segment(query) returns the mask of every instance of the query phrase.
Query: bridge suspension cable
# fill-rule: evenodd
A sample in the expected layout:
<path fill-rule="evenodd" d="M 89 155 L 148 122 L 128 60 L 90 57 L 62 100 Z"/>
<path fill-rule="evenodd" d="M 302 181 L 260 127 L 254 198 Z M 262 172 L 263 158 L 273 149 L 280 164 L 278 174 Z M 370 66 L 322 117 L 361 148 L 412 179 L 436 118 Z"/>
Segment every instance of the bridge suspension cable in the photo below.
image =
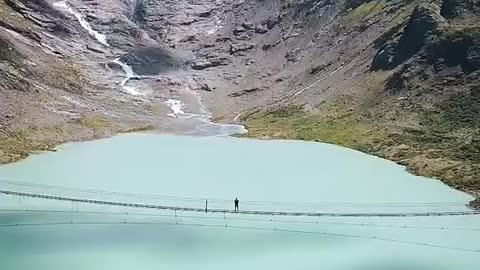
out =
<path fill-rule="evenodd" d="M 210 220 L 240 221 L 269 223 L 273 222 L 277 223 L 294 224 L 308 224 L 348 226 L 365 228 L 370 227 L 402 229 L 427 230 L 454 231 L 480 231 L 480 228 L 473 228 L 451 227 L 445 226 L 431 227 L 404 225 L 398 224 L 394 225 L 390 224 L 383 224 L 368 222 L 358 223 L 360 222 L 331 222 L 316 220 L 292 220 L 276 219 L 254 218 L 224 217 L 200 216 L 191 215 L 171 214 L 138 213 L 132 212 L 117 212 L 95 211 L 63 210 L 21 209 L 0 209 L 0 213 L 36 213 L 59 214 L 97 215 L 108 216 L 128 216 L 151 217 L 158 217 L 181 218 L 191 219 Z"/>
<path fill-rule="evenodd" d="M 301 230 L 297 230 L 274 228 L 276 229 L 247 226 L 223 225 L 195 223 L 182 223 L 174 222 L 176 223 L 164 222 L 130 222 L 132 221 L 114 222 L 80 221 L 71 221 L 69 222 L 57 222 L 35 223 L 22 223 L 0 224 L 0 228 L 29 227 L 43 226 L 82 225 L 128 225 L 133 226 L 137 225 L 142 226 L 173 226 L 196 227 L 208 227 L 213 228 L 236 229 L 244 230 L 263 231 L 279 232 L 297 234 L 303 234 L 320 236 L 324 236 L 361 239 L 395 243 L 398 244 L 402 244 L 427 247 L 467 252 L 473 252 L 480 255 L 480 249 L 475 249 L 449 246 L 445 245 L 425 243 L 412 241 L 400 240 L 391 238 L 360 235 L 339 233 L 325 232 L 320 232 Z"/>
<path fill-rule="evenodd" d="M 106 195 L 117 196 L 131 198 L 142 198 L 162 200 L 180 201 L 191 202 L 208 200 L 211 203 L 230 203 L 232 200 L 224 199 L 217 199 L 197 197 L 188 197 L 146 194 L 110 191 L 95 189 L 71 188 L 53 185 L 40 184 L 0 179 L 0 183 L 16 186 L 29 187 L 50 190 L 69 192 L 76 192 L 89 194 Z M 282 202 L 274 201 L 242 200 L 242 205 L 254 205 L 277 206 L 326 206 L 335 207 L 335 206 L 352 208 L 359 207 L 359 208 L 374 207 L 426 207 L 455 206 L 466 206 L 467 202 L 411 202 L 400 202 L 396 203 L 388 202 Z"/>
<path fill-rule="evenodd" d="M 251 215 L 284 216 L 299 216 L 322 217 L 410 217 L 433 216 L 450 216 L 473 215 L 480 215 L 480 211 L 455 211 L 433 212 L 403 212 L 391 213 L 387 212 L 379 213 L 370 213 L 366 212 L 362 213 L 347 213 L 325 212 L 298 212 L 276 211 L 245 210 L 237 211 L 226 209 L 208 209 L 208 212 L 217 213 L 233 213 Z M 66 197 L 43 194 L 35 193 L 28 193 L 6 190 L 0 190 L 0 194 L 10 195 L 22 197 L 27 197 L 41 199 L 61 201 L 67 201 L 76 203 L 80 203 L 115 206 L 130 208 L 139 208 L 163 210 L 168 210 L 188 212 L 206 212 L 206 208 L 184 207 L 160 205 L 109 201 Z"/>

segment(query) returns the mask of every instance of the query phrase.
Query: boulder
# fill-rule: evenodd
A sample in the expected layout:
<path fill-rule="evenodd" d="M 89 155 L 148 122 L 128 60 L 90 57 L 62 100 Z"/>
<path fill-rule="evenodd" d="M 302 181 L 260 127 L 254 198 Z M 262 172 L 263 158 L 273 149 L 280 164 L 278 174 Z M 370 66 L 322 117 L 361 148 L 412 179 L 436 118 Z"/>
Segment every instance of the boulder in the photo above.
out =
<path fill-rule="evenodd" d="M 104 50 L 101 48 L 97 46 L 94 46 L 87 44 L 86 48 L 91 51 L 98 53 L 104 53 Z"/>
<path fill-rule="evenodd" d="M 182 43 L 191 42 L 198 41 L 198 38 L 194 35 L 188 35 L 186 36 L 178 41 L 178 42 Z"/>
<path fill-rule="evenodd" d="M 260 34 L 264 34 L 268 32 L 269 31 L 267 27 L 265 26 L 267 25 L 261 24 L 257 24 L 255 27 L 255 32 Z"/>
<path fill-rule="evenodd" d="M 479 210 L 480 210 L 480 198 L 477 198 L 477 199 L 471 202 L 470 203 L 469 205 L 473 208 Z"/>
<path fill-rule="evenodd" d="M 229 53 L 232 55 L 236 54 L 240 52 L 244 52 L 253 49 L 255 46 L 255 44 L 234 44 L 230 45 Z"/>
<path fill-rule="evenodd" d="M 254 24 L 251 22 L 244 22 L 243 24 L 242 22 L 242 27 L 246 30 L 253 30 L 254 28 Z"/>
<path fill-rule="evenodd" d="M 318 73 L 331 65 L 332 65 L 332 62 L 327 62 L 329 63 L 319 64 L 321 65 L 316 65 L 312 66 L 312 67 L 309 72 L 309 74 L 314 75 Z"/>
<path fill-rule="evenodd" d="M 242 33 L 236 36 L 235 37 L 236 40 L 247 41 L 245 40 L 250 40 L 251 38 L 250 34 L 247 32 L 243 32 L 245 33 Z"/>
<path fill-rule="evenodd" d="M 198 14 L 199 17 L 203 18 L 207 18 L 211 16 L 213 10 L 212 9 L 208 9 L 210 10 L 203 11 L 199 13 Z"/>
<path fill-rule="evenodd" d="M 298 61 L 298 57 L 300 50 L 299 48 L 295 48 L 294 50 L 288 51 L 285 55 L 285 60 L 286 58 L 288 62 L 296 62 Z"/>
<path fill-rule="evenodd" d="M 268 30 L 270 30 L 274 28 L 279 22 L 279 17 L 277 16 L 278 17 L 273 17 L 266 20 L 265 24 L 266 24 Z"/>
<path fill-rule="evenodd" d="M 254 87 L 255 88 L 251 88 L 239 91 L 228 95 L 230 97 L 239 97 L 247 95 L 253 93 L 259 92 L 264 90 L 264 88 Z"/>
<path fill-rule="evenodd" d="M 206 84 L 201 84 L 200 86 L 200 90 L 212 92 L 210 91 L 213 91 L 213 87 L 212 89 L 208 84 L 204 83 Z"/>
<path fill-rule="evenodd" d="M 233 40 L 229 37 L 220 37 L 216 39 L 216 42 L 225 42 Z"/>
<path fill-rule="evenodd" d="M 265 51 L 270 49 L 278 45 L 278 43 L 279 45 L 281 41 L 279 40 L 275 42 L 262 45 L 261 49 L 262 47 L 262 51 L 263 50 Z"/>
<path fill-rule="evenodd" d="M 199 70 L 220 66 L 225 66 L 230 64 L 231 63 L 231 59 L 227 57 L 214 57 L 216 58 L 202 59 L 193 62 L 191 65 L 192 69 Z"/>
<path fill-rule="evenodd" d="M 234 29 L 233 32 L 234 35 L 237 36 L 247 31 L 246 30 L 246 29 L 242 27 L 238 27 Z"/>

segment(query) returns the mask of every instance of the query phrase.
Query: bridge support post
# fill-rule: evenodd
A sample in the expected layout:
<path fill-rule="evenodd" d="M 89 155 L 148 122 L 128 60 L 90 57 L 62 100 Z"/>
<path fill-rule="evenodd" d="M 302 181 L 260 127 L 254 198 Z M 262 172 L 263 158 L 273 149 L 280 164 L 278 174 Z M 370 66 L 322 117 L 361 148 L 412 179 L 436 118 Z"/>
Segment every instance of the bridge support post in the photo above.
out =
<path fill-rule="evenodd" d="M 206 200 L 205 205 L 205 213 L 209 212 L 208 211 L 208 200 Z"/>

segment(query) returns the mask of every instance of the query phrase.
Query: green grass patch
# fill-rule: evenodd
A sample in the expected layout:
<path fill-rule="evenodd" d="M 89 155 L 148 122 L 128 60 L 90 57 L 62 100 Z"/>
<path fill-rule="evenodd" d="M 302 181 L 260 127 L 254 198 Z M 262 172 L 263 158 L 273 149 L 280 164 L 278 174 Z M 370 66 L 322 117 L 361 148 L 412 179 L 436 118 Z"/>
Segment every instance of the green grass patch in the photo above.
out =
<path fill-rule="evenodd" d="M 29 130 L 24 130 L 13 133 L 6 137 L 0 138 L 0 164 L 14 162 L 26 158 L 30 153 L 38 151 L 45 151 L 54 149 L 55 144 L 50 142 L 44 141 L 35 141 L 30 138 L 34 137 L 36 132 L 43 132 L 40 130 L 31 131 Z"/>
<path fill-rule="evenodd" d="M 154 127 L 150 125 L 145 125 L 147 126 L 142 126 L 131 128 L 121 131 L 121 133 L 135 133 L 146 132 L 154 130 Z"/>
<path fill-rule="evenodd" d="M 84 116 L 78 120 L 81 125 L 86 127 L 94 129 L 103 128 L 109 128 L 113 126 L 111 122 L 104 118 L 96 116 Z"/>
<path fill-rule="evenodd" d="M 22 31 L 29 31 L 33 29 L 33 23 L 20 14 L 13 10 L 12 8 L 2 1 L 1 3 L 0 1 L 0 20 L 1 20 L 7 24 Z"/>
<path fill-rule="evenodd" d="M 352 10 L 345 15 L 344 20 L 347 24 L 351 25 L 355 25 L 381 12 L 386 6 L 384 0 L 375 0 L 363 4 Z"/>
<path fill-rule="evenodd" d="M 306 111 L 300 106 L 290 106 L 273 110 L 260 112 L 252 114 L 246 119 L 245 123 L 249 133 L 243 135 L 243 137 L 286 139 L 292 139 L 323 142 L 340 145 L 367 152 L 371 152 L 373 148 L 385 141 L 387 137 L 386 132 L 381 128 L 372 123 L 366 123 L 358 121 L 349 114 L 344 114 L 339 118 L 335 118 L 322 116 Z"/>
<path fill-rule="evenodd" d="M 477 38 L 480 38 L 480 24 L 470 24 L 468 25 L 452 25 L 448 27 L 444 33 L 444 37 L 449 40 L 455 41 L 459 41 L 467 39 L 469 40 Z"/>
<path fill-rule="evenodd" d="M 84 115 L 83 117 L 77 120 L 77 124 L 78 124 L 93 131 L 93 139 L 97 139 L 105 137 L 105 134 L 119 132 L 122 130 L 117 124 L 113 123 L 106 119 L 102 117 L 94 115 Z"/>

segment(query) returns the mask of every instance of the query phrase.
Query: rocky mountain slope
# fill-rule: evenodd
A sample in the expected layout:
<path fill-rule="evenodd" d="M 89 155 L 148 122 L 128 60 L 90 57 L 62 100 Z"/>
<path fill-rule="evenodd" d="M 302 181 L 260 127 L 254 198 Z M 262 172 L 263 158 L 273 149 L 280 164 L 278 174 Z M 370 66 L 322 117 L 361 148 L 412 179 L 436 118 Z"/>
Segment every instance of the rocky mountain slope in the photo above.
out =
<path fill-rule="evenodd" d="M 116 132 L 151 128 L 164 132 L 200 134 L 210 119 L 224 123 L 243 122 L 250 132 L 245 136 L 313 140 L 335 143 L 397 161 L 417 174 L 439 178 L 454 187 L 476 194 L 480 191 L 480 0 L 185 0 L 181 1 L 155 0 L 0 0 L 0 162 L 9 162 L 24 157 L 34 150 L 48 149 L 61 142 L 104 137 Z"/>

